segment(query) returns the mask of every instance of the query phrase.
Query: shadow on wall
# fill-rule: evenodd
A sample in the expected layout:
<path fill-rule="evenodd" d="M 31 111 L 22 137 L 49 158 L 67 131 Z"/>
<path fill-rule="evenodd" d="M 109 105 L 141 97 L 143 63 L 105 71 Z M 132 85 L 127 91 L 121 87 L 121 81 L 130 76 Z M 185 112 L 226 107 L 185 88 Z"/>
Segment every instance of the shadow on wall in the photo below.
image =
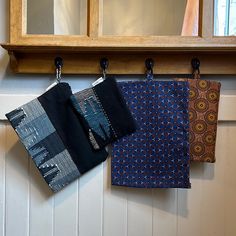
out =
<path fill-rule="evenodd" d="M 3 150 L 5 150 L 6 172 L 6 187 L 9 188 L 13 187 L 15 188 L 19 188 L 17 192 L 25 191 L 26 187 L 28 190 L 27 195 L 31 188 L 36 188 L 40 195 L 44 195 L 46 198 L 50 198 L 53 194 L 51 190 L 48 187 L 46 183 L 35 166 L 32 160 L 28 155 L 26 150 L 18 138 L 14 130 L 10 127 L 7 127 L 6 137 L 0 137 L 0 139 L 5 138 L 5 146 Z M 24 186 L 22 189 L 22 185 Z"/>
<path fill-rule="evenodd" d="M 103 187 L 104 195 L 109 195 L 117 199 L 127 202 L 127 208 L 130 205 L 145 205 L 145 207 L 156 209 L 175 215 L 179 215 L 183 217 L 187 217 L 189 213 L 188 204 L 189 199 L 192 197 L 191 193 L 191 189 L 143 189 L 114 186 L 111 185 L 111 158 L 110 156 L 106 162 L 105 162 L 103 171 L 104 185 Z M 16 191 L 28 191 L 27 193 L 23 193 L 23 195 L 27 195 L 30 190 L 30 195 L 39 197 L 43 201 L 47 201 L 54 197 L 55 195 L 49 188 L 31 159 L 28 155 L 24 147 L 18 138 L 14 130 L 9 125 L 6 133 L 6 137 L 2 137 L 3 133 L 0 134 L 0 139 L 6 140 L 5 143 L 5 147 L 0 147 L 5 151 L 7 183 L 6 183 L 9 187 L 20 188 Z M 96 179 L 101 174 L 102 168 L 95 169 L 81 177 L 78 186 L 77 182 L 69 185 L 63 190 L 63 194 L 56 193 L 61 196 L 57 199 L 56 205 L 60 205 L 74 194 L 77 194 L 78 188 L 79 185 L 79 192 L 83 192 L 83 190 L 88 184 Z M 191 163 L 191 178 L 194 182 L 193 189 L 195 184 L 199 184 L 201 180 L 210 180 L 214 178 L 214 164 L 200 163 Z M 204 174 L 204 168 L 207 168 L 207 175 Z M 49 204 L 53 204 L 53 202 L 49 200 Z M 181 209 L 177 209 L 179 205 L 181 205 Z"/>
<path fill-rule="evenodd" d="M 199 196 L 192 196 L 192 192 L 191 189 L 150 189 L 134 188 L 130 188 L 118 186 L 111 186 L 111 158 L 110 156 L 104 168 L 105 178 L 106 182 L 104 187 L 106 192 L 107 192 L 114 197 L 122 199 L 128 202 L 128 207 L 129 204 L 142 205 L 146 205 L 151 208 L 158 209 L 165 212 L 169 212 L 171 214 L 176 215 L 187 218 L 190 210 L 189 207 L 189 202 L 190 198 Z M 215 165 L 210 163 L 200 163 L 193 162 L 191 165 L 190 176 L 190 181 L 194 182 L 191 188 L 199 187 L 202 180 L 212 180 L 214 177 Z M 205 167 L 208 170 L 206 175 L 204 171 Z M 181 206 L 181 209 L 178 207 Z"/>

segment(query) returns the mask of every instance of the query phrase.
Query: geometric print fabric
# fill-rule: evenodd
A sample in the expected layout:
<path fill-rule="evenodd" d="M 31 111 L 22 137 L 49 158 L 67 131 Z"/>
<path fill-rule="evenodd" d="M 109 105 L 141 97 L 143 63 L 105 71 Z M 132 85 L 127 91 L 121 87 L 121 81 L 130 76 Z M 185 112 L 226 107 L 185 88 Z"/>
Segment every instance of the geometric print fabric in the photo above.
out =
<path fill-rule="evenodd" d="M 70 101 L 72 93 L 70 86 L 66 83 L 61 82 L 37 98 L 5 115 L 18 135 L 21 141 L 30 155 L 41 174 L 49 186 L 54 192 L 58 191 L 83 174 L 107 159 L 108 154 L 105 149 L 103 149 L 96 151 L 92 148 L 80 123 L 77 115 Z"/>
<path fill-rule="evenodd" d="M 190 157 L 192 161 L 208 162 L 213 163 L 215 162 L 215 146 L 217 130 L 218 112 L 219 103 L 220 95 L 220 89 L 221 85 L 219 82 L 203 80 L 199 79 L 187 79 L 190 85 L 189 102 L 189 108 L 190 130 Z"/>
<path fill-rule="evenodd" d="M 189 90 L 189 86 L 187 82 L 168 81 L 136 81 L 122 82 L 118 83 L 119 87 L 132 114 L 137 124 L 137 130 L 132 135 L 126 136 L 112 144 L 112 184 L 115 185 L 144 188 L 190 188 L 189 175 L 189 166 L 190 162 L 189 149 L 189 117 L 188 112 Z"/>
<path fill-rule="evenodd" d="M 58 191 L 65 186 L 80 176 L 80 172 L 73 161 L 68 151 L 65 147 L 61 139 L 57 133 L 47 114 L 42 106 L 38 100 L 39 99 L 35 99 L 30 102 L 22 106 L 7 114 L 6 115 L 11 124 L 15 130 L 26 149 L 29 153 L 40 172 L 49 186 L 54 192 Z"/>
<path fill-rule="evenodd" d="M 89 139 L 94 149 L 99 149 L 104 146 L 106 139 L 111 139 L 112 136 L 116 136 L 116 135 L 115 131 L 110 122 L 103 108 L 101 103 L 98 98 L 93 88 L 89 88 L 75 94 L 71 96 L 70 100 L 71 98 L 72 103 L 76 110 L 84 120 L 82 118 L 82 123 L 85 123 L 84 127 L 88 128 L 84 130 L 88 133 L 88 135 Z"/>
<path fill-rule="evenodd" d="M 94 86 L 94 87 L 83 90 L 72 95 L 70 99 L 71 99 L 72 104 L 77 112 L 86 134 L 92 146 L 96 150 L 98 150 L 113 142 L 118 139 L 135 131 L 135 123 L 117 85 L 116 81 L 113 77 L 109 77 L 102 82 Z"/>

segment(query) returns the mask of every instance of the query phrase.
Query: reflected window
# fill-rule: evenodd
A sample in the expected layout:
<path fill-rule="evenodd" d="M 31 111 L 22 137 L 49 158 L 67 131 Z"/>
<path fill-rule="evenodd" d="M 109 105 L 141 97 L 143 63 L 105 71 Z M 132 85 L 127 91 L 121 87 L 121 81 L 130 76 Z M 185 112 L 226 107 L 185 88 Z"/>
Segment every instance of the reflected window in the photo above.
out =
<path fill-rule="evenodd" d="M 102 28 L 103 35 L 137 36 L 154 35 L 160 36 L 162 35 L 166 36 L 171 35 L 194 36 L 198 36 L 199 14 L 199 0 L 147 0 L 103 0 L 102 11 L 102 21 L 103 30 Z"/>
<path fill-rule="evenodd" d="M 43 34 L 66 35 L 87 35 L 87 0 L 25 0 L 26 15 L 27 19 L 27 34 Z"/>
<path fill-rule="evenodd" d="M 236 36 L 236 0 L 215 0 L 214 3 L 214 35 L 219 36 Z"/>

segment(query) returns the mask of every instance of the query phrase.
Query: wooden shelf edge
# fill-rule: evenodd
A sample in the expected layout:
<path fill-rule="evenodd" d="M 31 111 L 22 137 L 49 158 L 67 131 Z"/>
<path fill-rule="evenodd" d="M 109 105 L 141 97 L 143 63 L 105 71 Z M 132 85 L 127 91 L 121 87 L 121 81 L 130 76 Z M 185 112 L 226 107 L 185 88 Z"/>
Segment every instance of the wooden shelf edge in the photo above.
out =
<path fill-rule="evenodd" d="M 74 52 L 111 52 L 115 51 L 122 52 L 176 52 L 210 52 L 214 53 L 221 52 L 236 52 L 236 44 L 234 45 L 224 44 L 226 45 L 218 44 L 209 44 L 199 45 L 191 44 L 193 45 L 187 44 L 185 45 L 181 44 L 177 44 L 173 46 L 172 45 L 150 46 L 133 46 L 129 45 L 119 46 L 98 46 L 100 45 L 87 46 L 53 45 L 38 45 L 16 44 L 11 44 L 5 43 L 7 44 L 0 44 L 2 47 L 8 51 L 21 52 L 32 52 L 36 53 L 45 52 L 65 52 L 69 53 Z"/>
<path fill-rule="evenodd" d="M 10 66 L 15 73 L 36 73 L 40 74 L 47 73 L 55 73 L 54 62 L 54 58 L 58 56 L 62 57 L 64 62 L 63 71 L 64 74 L 100 74 L 101 72 L 99 65 L 99 62 L 102 57 L 107 57 L 109 61 L 108 74 L 145 74 L 145 69 L 144 62 L 146 58 L 151 57 L 155 61 L 154 72 L 156 74 L 191 74 L 191 59 L 194 57 L 198 57 L 201 62 L 201 74 L 236 75 L 236 48 L 220 47 L 216 50 L 208 47 L 204 48 L 197 47 L 187 48 L 161 48 L 155 47 L 153 50 L 151 47 L 133 48 L 109 48 L 105 47 L 91 48 L 67 46 L 30 46 L 22 45 L 2 44 L 1 46 L 7 50 L 10 56 Z"/>

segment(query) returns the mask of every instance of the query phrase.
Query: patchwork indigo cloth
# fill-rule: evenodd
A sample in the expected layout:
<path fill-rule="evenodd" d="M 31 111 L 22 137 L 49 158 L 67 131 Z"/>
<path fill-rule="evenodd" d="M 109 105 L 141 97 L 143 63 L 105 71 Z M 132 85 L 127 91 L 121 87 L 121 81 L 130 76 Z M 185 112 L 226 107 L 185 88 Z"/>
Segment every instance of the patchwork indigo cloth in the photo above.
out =
<path fill-rule="evenodd" d="M 135 122 L 122 96 L 120 91 L 114 78 L 107 78 L 102 82 L 91 88 L 86 89 L 75 94 L 71 96 L 71 100 L 77 112 L 80 117 L 86 133 L 94 149 L 99 149 L 116 140 L 135 131 L 136 127 Z"/>
<path fill-rule="evenodd" d="M 75 112 L 71 104 L 69 99 L 72 94 L 70 86 L 66 83 L 60 83 L 55 86 L 39 97 L 5 115 L 18 135 L 21 141 L 31 156 L 35 164 L 50 187 L 54 192 L 58 191 L 84 173 L 105 160 L 108 154 L 103 148 L 101 151 L 94 151 L 91 147 Z"/>
<path fill-rule="evenodd" d="M 147 188 L 190 188 L 189 175 L 190 158 L 189 155 L 189 119 L 188 115 L 189 87 L 188 82 L 166 81 L 150 81 L 122 82 L 118 83 L 128 106 L 137 123 L 138 127 L 137 131 L 129 136 L 123 138 L 114 143 L 112 149 L 112 184 L 132 187 Z"/>
<path fill-rule="evenodd" d="M 195 79 L 177 79 L 182 80 L 188 81 L 190 85 L 189 102 L 190 136 L 190 158 L 192 161 L 207 162 L 214 163 L 216 159 L 215 158 L 215 149 L 217 129 L 218 113 L 219 102 L 220 96 L 221 83 L 214 81 L 203 80 L 198 77 Z"/>

